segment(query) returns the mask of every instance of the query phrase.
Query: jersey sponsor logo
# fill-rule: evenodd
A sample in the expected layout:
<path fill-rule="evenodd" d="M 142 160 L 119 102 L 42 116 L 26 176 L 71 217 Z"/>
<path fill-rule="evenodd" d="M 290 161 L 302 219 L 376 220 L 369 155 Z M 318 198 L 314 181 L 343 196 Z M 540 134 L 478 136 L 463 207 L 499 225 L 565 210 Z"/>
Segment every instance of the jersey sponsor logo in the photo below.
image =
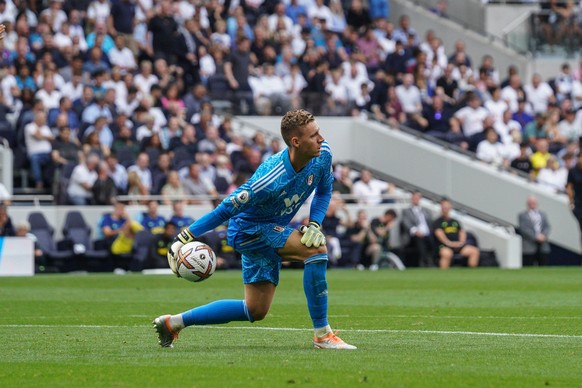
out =
<path fill-rule="evenodd" d="M 311 176 L 310 174 L 307 180 L 307 185 L 310 186 L 312 185 L 314 177 L 313 174 Z"/>
<path fill-rule="evenodd" d="M 294 194 L 291 198 L 285 198 L 284 201 L 285 205 L 285 209 L 282 210 L 280 214 L 282 216 L 286 214 L 291 214 L 294 210 L 297 207 L 301 205 L 300 201 L 303 196 L 305 192 L 304 192 L 299 195 L 298 194 Z"/>
<path fill-rule="evenodd" d="M 279 233 L 281 233 L 286 229 L 282 226 L 277 225 L 272 229 L 275 231 Z"/>

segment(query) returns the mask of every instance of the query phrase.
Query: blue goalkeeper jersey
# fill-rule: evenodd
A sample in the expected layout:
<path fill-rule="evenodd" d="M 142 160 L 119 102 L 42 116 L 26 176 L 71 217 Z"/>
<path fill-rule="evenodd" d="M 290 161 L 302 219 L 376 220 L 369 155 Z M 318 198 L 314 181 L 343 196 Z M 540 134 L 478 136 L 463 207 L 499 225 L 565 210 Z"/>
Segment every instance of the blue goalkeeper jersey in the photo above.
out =
<path fill-rule="evenodd" d="M 332 154 L 328 143 L 324 141 L 321 146 L 320 156 L 314 158 L 298 173 L 291 165 L 288 148 L 270 157 L 262 163 L 250 179 L 227 197 L 211 212 L 202 217 L 190 226 L 190 230 L 195 236 L 199 236 L 221 224 L 230 218 L 237 220 L 242 224 L 270 223 L 285 226 L 291 221 L 303 203 L 315 190 L 315 194 L 310 209 L 310 219 L 321 224 L 326 212 L 331 197 L 333 180 L 332 167 Z"/>

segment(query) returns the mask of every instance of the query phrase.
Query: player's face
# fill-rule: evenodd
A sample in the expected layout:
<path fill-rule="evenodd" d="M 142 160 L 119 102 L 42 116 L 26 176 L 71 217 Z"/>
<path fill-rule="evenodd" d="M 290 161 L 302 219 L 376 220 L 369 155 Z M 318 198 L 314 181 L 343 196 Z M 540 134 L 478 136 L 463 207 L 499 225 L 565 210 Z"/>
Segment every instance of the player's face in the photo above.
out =
<path fill-rule="evenodd" d="M 298 137 L 298 145 L 299 151 L 307 156 L 316 157 L 320 155 L 320 149 L 322 142 L 323 144 L 324 139 L 320 132 L 320 129 L 316 121 L 313 121 L 300 129 L 300 133 Z"/>

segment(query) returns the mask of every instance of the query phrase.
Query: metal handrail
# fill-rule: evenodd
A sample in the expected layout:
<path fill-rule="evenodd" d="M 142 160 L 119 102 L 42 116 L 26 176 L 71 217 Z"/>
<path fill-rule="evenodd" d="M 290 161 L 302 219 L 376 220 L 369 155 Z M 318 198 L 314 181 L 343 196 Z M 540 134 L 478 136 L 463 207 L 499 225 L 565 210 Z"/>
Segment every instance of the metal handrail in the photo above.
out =
<path fill-rule="evenodd" d="M 40 206 L 41 202 L 54 202 L 54 195 L 38 194 L 32 194 L 30 195 L 13 195 L 8 197 L 7 199 L 16 204 L 19 202 L 33 202 L 34 206 Z"/>

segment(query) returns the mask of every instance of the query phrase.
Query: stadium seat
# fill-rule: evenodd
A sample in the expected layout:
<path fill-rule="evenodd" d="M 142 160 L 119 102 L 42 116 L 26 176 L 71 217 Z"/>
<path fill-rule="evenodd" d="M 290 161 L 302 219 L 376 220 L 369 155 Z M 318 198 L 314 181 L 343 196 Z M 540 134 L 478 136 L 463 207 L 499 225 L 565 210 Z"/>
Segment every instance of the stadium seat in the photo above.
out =
<path fill-rule="evenodd" d="M 63 235 L 65 238 L 65 242 L 73 251 L 77 260 L 79 270 L 100 271 L 108 259 L 109 255 L 107 250 L 97 250 L 91 240 L 91 227 L 88 225 L 80 212 L 74 210 L 67 213 L 63 227 Z"/>
<path fill-rule="evenodd" d="M 39 248 L 43 251 L 49 265 L 57 268 L 61 272 L 67 272 L 74 269 L 74 254 L 72 249 L 58 249 L 54 237 L 54 229 L 47 221 L 43 214 L 39 212 L 31 212 L 28 217 L 28 221 L 31 226 L 30 232 L 36 237 Z"/>
<path fill-rule="evenodd" d="M 150 248 L 151 243 L 152 239 L 152 234 L 147 230 L 142 230 L 136 234 L 134 242 L 133 256 L 132 261 L 129 268 L 133 271 L 141 271 L 146 265 L 149 258 Z"/>

